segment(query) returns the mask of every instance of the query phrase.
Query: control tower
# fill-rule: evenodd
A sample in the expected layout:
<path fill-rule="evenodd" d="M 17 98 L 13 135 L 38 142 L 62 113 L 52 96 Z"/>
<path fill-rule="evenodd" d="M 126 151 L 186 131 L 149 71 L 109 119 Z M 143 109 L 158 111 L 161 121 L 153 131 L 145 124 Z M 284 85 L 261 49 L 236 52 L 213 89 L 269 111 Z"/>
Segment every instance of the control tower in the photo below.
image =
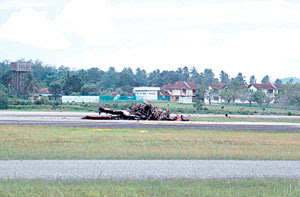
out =
<path fill-rule="evenodd" d="M 11 87 L 15 89 L 18 93 L 24 93 L 26 88 L 26 83 L 25 85 L 26 80 L 28 77 L 28 73 L 30 73 L 33 71 L 32 68 L 32 63 L 28 62 L 24 62 L 18 61 L 20 62 L 13 62 L 10 64 L 11 80 Z"/>

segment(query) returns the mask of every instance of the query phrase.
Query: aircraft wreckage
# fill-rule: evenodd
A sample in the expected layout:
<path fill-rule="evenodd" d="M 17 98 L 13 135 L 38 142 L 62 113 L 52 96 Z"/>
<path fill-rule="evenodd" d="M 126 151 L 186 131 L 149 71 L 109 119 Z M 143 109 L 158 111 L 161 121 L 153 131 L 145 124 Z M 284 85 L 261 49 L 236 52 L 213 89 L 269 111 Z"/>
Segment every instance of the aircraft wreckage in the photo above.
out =
<path fill-rule="evenodd" d="M 99 116 L 87 116 L 82 118 L 82 119 L 103 120 L 140 120 L 171 121 L 188 121 L 190 120 L 183 117 L 185 116 L 181 115 L 179 117 L 178 113 L 175 117 L 170 117 L 170 111 L 168 110 L 163 110 L 148 103 L 140 103 L 142 104 L 138 104 L 131 108 L 126 110 L 117 110 L 106 108 L 99 107 Z"/>

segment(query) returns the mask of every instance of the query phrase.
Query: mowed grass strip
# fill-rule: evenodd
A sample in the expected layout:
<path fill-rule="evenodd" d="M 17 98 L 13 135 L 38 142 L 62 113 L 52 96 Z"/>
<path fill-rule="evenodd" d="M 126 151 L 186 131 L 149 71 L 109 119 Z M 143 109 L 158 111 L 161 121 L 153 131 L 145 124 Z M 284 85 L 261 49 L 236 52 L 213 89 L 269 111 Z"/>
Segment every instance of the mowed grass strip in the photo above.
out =
<path fill-rule="evenodd" d="M 274 132 L 256 132 L 234 131 L 213 131 L 191 130 L 135 129 L 106 129 L 78 128 L 34 126 L 0 126 L 0 159 L 4 160 L 35 159 L 60 159 L 64 160 L 77 159 L 232 159 L 255 160 L 300 160 L 300 133 Z"/>
<path fill-rule="evenodd" d="M 262 118 L 258 118 L 246 117 L 244 118 L 230 117 L 230 115 L 228 116 L 231 118 L 219 117 L 194 117 L 190 118 L 190 120 L 195 121 L 215 122 L 267 122 L 286 123 L 300 123 L 300 119 L 294 118 L 266 118 L 268 117 Z"/>
<path fill-rule="evenodd" d="M 29 196 L 33 197 L 40 196 L 211 196 L 215 197 L 222 196 L 300 196 L 300 184 L 299 180 L 281 179 L 241 180 L 214 180 L 180 179 L 169 180 L 58 180 L 54 181 L 38 180 L 0 180 L 0 196 Z"/>

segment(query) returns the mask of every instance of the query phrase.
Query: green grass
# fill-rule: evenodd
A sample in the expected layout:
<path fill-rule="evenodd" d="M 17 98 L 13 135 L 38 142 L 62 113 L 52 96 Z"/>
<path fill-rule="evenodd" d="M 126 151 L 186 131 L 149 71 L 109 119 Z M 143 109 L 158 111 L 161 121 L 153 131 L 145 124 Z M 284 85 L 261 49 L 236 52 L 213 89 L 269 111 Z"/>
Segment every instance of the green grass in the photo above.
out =
<path fill-rule="evenodd" d="M 153 102 L 153 105 L 155 105 L 163 109 L 168 109 L 172 111 L 172 112 L 185 113 L 189 113 L 210 114 L 222 114 L 226 113 L 230 114 L 253 115 L 257 114 L 268 115 L 300 115 L 300 111 L 295 108 L 296 107 L 289 106 L 290 109 L 286 108 L 286 109 L 282 106 L 271 104 L 262 108 L 256 105 L 250 106 L 244 105 L 246 106 L 241 106 L 237 104 L 235 105 L 231 104 L 227 105 L 222 104 L 212 105 L 205 105 L 205 106 L 207 110 L 204 110 L 196 111 L 192 104 L 182 104 L 174 102 Z M 221 109 L 222 106 L 224 106 L 224 109 Z"/>
<path fill-rule="evenodd" d="M 9 108 L 5 110 L 14 111 L 59 111 L 78 112 L 94 112 L 98 110 L 99 105 L 97 104 L 74 104 L 64 104 L 56 106 L 44 104 L 38 104 L 40 105 L 34 104 L 30 105 L 9 105 Z"/>
<path fill-rule="evenodd" d="M 248 179 L 242 180 L 210 180 L 188 179 L 171 179 L 169 180 L 58 180 L 54 181 L 38 180 L 0 180 L 0 196 L 6 197 L 13 196 L 29 196 L 33 197 L 42 196 L 121 196 L 211 196 L 213 197 L 226 196 L 288 196 L 294 197 L 300 195 L 300 184 L 299 180 L 287 179 L 270 179 L 252 180 Z"/>
<path fill-rule="evenodd" d="M 268 122 L 285 123 L 300 123 L 300 119 L 292 118 L 266 118 L 268 117 L 260 118 L 254 118 L 250 117 L 240 118 L 235 117 L 225 118 L 225 116 L 223 117 L 194 117 L 190 118 L 190 120 L 195 121 L 215 122 Z"/>
<path fill-rule="evenodd" d="M 185 130 L 141 129 L 103 129 L 81 128 L 22 126 L 0 126 L 0 159 L 231 159 L 260 160 L 264 159 L 271 160 L 300 160 L 300 133 L 272 132 L 219 131 Z"/>
<path fill-rule="evenodd" d="M 266 115 L 300 115 L 300 110 L 292 106 L 282 106 L 271 104 L 262 108 L 254 104 L 253 106 L 249 106 L 246 104 L 243 106 L 237 104 L 233 105 L 234 104 L 225 105 L 221 104 L 215 105 L 205 105 L 206 110 L 201 110 L 197 111 L 193 106 L 193 104 L 182 104 L 175 102 L 163 102 L 152 102 L 152 104 L 161 108 L 165 110 L 168 109 L 173 113 L 213 114 L 222 114 L 226 113 L 231 114 L 253 115 L 257 114 Z M 117 109 L 125 109 L 136 104 L 135 102 L 123 102 L 119 103 L 113 102 L 103 102 L 99 103 L 75 103 L 54 105 L 54 104 L 19 104 L 18 103 L 9 105 L 9 110 L 28 111 L 68 111 L 75 112 L 73 111 L 86 112 L 92 112 L 97 111 L 98 107 L 101 106 Z M 221 109 L 221 106 L 224 106 L 224 109 Z"/>

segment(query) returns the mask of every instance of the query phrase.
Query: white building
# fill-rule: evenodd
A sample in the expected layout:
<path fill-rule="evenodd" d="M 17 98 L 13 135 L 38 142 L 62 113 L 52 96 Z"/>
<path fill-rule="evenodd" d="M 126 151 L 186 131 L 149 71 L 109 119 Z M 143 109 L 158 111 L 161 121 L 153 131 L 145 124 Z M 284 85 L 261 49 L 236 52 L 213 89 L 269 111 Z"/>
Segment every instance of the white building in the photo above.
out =
<path fill-rule="evenodd" d="M 158 100 L 158 91 L 161 89 L 158 87 L 136 87 L 133 89 L 133 93 L 137 96 L 136 97 L 137 100 L 152 101 Z"/>
<path fill-rule="evenodd" d="M 170 96 L 171 97 L 171 101 L 179 101 L 179 99 L 182 101 L 185 99 L 183 98 L 180 99 L 180 97 L 191 97 L 185 100 L 186 101 L 191 102 L 187 100 L 193 99 L 191 98 L 194 97 L 198 88 L 198 87 L 195 83 L 189 82 L 183 82 L 179 81 L 174 84 L 168 85 L 166 85 L 162 87 L 161 88 L 162 93 L 166 96 Z"/>
<path fill-rule="evenodd" d="M 258 91 L 259 90 L 260 90 L 266 94 L 268 98 L 269 97 L 271 99 L 270 103 L 274 103 L 275 99 L 275 95 L 279 93 L 279 91 L 282 86 L 281 84 L 250 84 L 248 88 L 254 92 Z"/>
<path fill-rule="evenodd" d="M 99 103 L 99 98 L 100 100 L 99 96 L 62 96 L 62 103 L 70 103 L 74 102 L 79 103 Z"/>

